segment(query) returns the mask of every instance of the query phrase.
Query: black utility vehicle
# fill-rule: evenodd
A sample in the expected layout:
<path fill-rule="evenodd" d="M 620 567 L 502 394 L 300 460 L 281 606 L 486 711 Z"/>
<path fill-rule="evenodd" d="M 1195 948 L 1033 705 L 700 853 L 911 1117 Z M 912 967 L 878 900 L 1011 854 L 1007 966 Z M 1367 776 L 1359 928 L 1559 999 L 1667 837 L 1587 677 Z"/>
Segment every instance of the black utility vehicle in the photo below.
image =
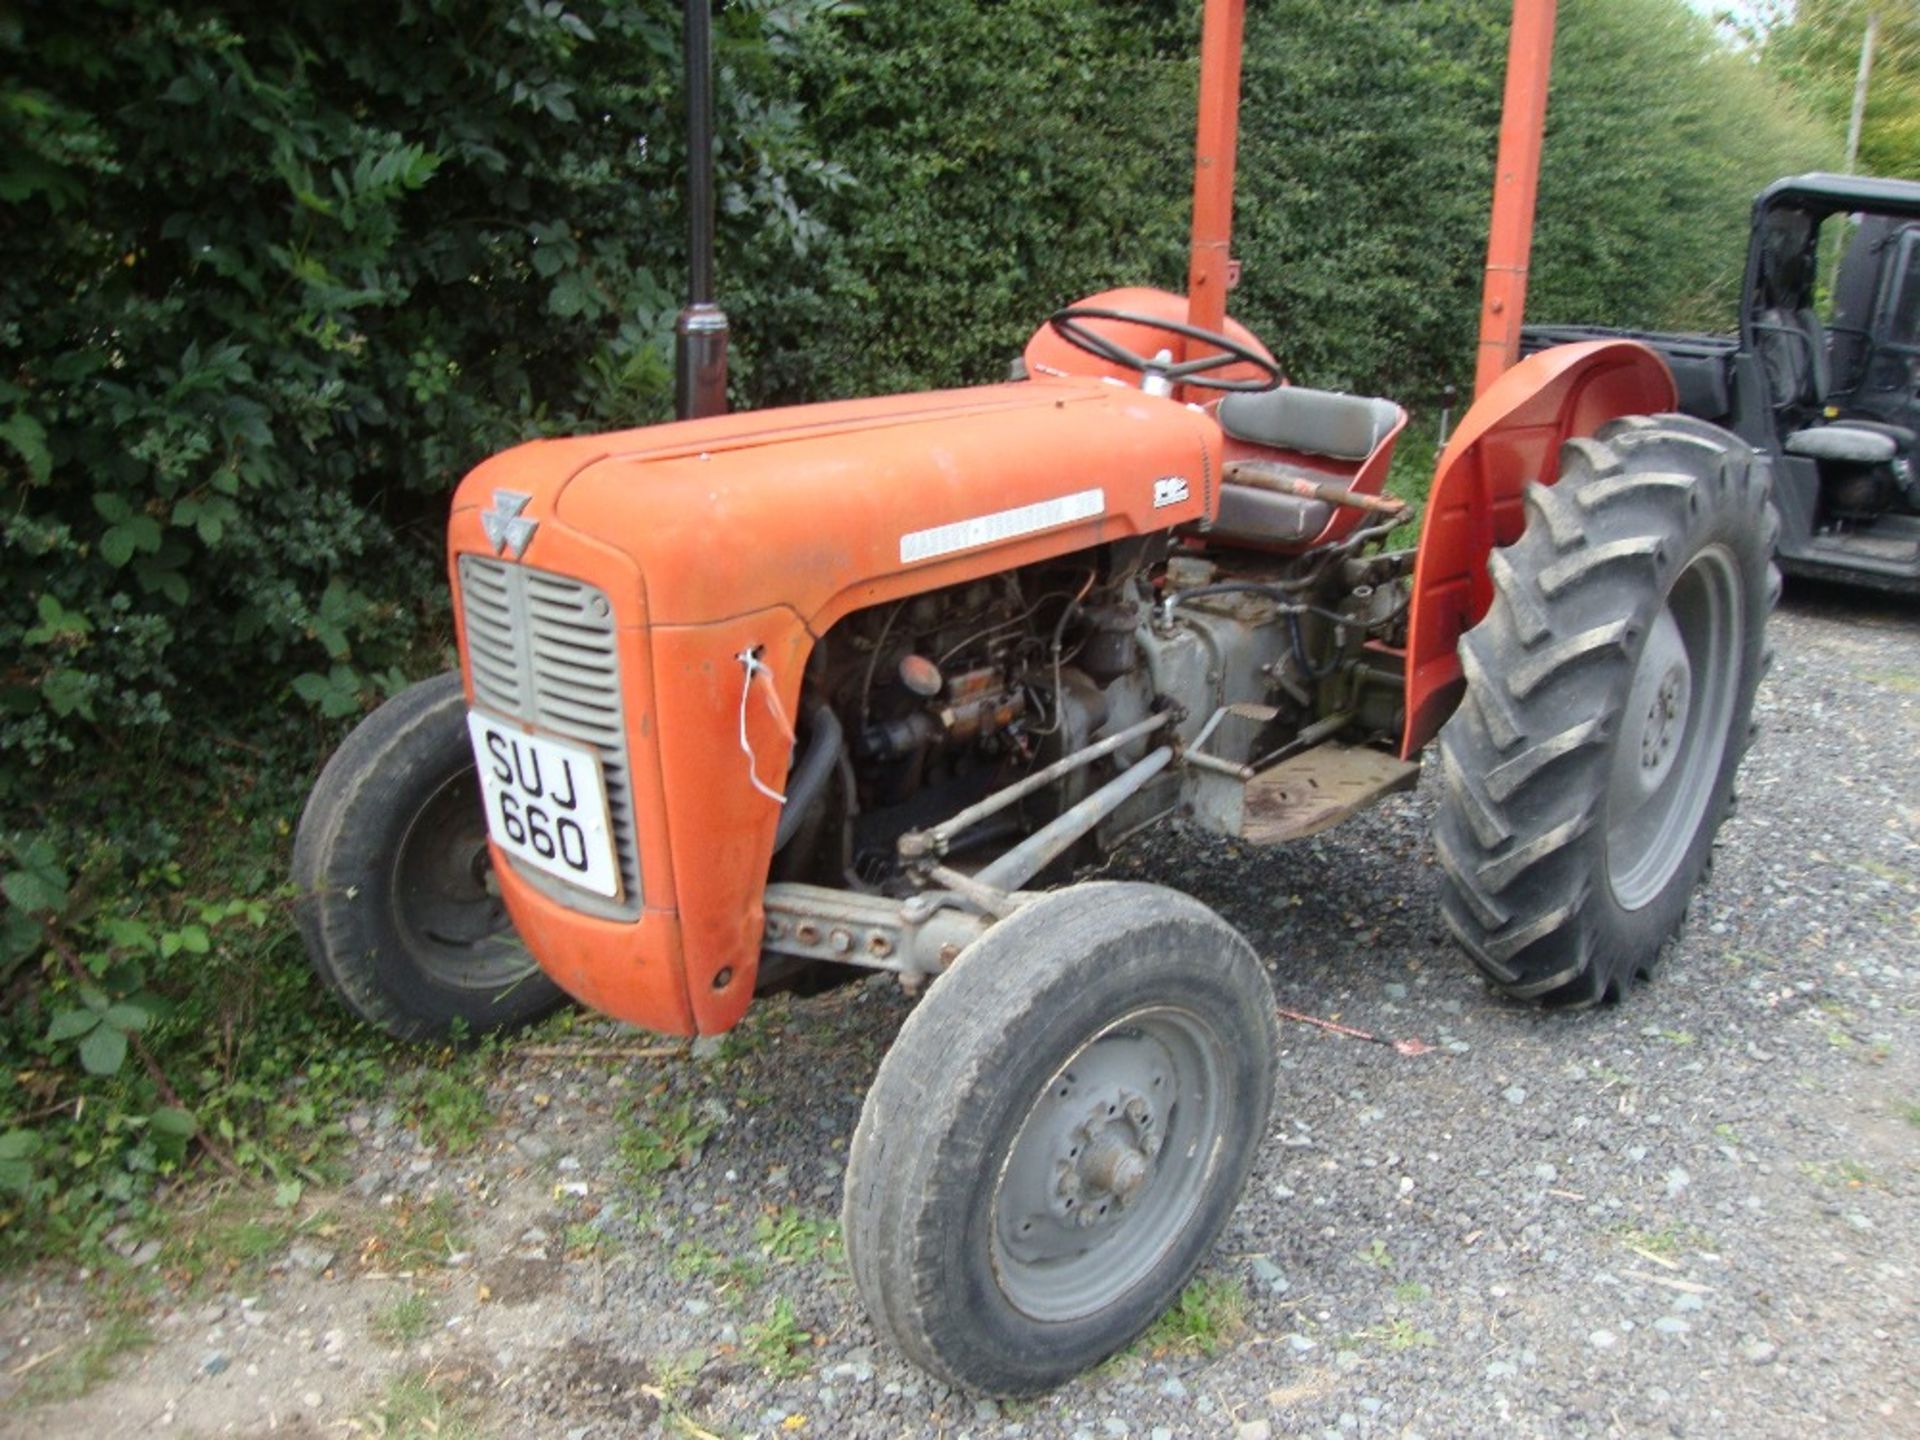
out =
<path fill-rule="evenodd" d="M 1776 181 L 1756 199 L 1737 336 L 1666 334 L 1565 326 L 1531 326 L 1524 332 L 1523 351 L 1603 337 L 1631 337 L 1652 346 L 1668 360 L 1685 412 L 1729 428 L 1775 460 L 1774 498 L 1780 514 L 1778 563 L 1789 572 L 1920 594 L 1920 290 L 1920 182 L 1811 173 Z M 1840 247 L 1838 268 L 1822 261 Z"/>

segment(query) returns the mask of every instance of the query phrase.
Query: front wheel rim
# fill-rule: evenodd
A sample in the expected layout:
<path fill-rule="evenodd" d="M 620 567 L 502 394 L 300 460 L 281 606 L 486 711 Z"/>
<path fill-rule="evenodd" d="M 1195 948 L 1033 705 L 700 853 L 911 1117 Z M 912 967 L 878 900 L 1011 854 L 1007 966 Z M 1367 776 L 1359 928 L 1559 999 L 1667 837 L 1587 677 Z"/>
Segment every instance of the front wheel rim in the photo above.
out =
<path fill-rule="evenodd" d="M 1605 801 L 1607 875 L 1613 899 L 1624 911 L 1640 910 L 1663 894 L 1688 857 L 1718 786 L 1738 692 L 1746 622 L 1736 563 L 1727 549 L 1717 546 L 1701 551 L 1674 582 L 1638 655 L 1615 749 Z"/>
<path fill-rule="evenodd" d="M 414 813 L 393 855 L 389 877 L 393 919 L 415 963 L 433 981 L 448 988 L 484 992 L 501 991 L 531 973 L 535 967 L 513 930 L 493 879 L 477 773 L 469 767 L 448 778 Z"/>
<path fill-rule="evenodd" d="M 1000 1168 L 990 1206 L 990 1251 L 994 1274 L 1007 1301 L 1032 1319 L 1051 1324 L 1081 1319 L 1114 1305 L 1176 1251 L 1200 1209 L 1222 1155 L 1226 1055 L 1219 1038 L 1191 1012 L 1159 1005 L 1138 1009 L 1106 1026 L 1056 1069 L 1029 1109 Z"/>

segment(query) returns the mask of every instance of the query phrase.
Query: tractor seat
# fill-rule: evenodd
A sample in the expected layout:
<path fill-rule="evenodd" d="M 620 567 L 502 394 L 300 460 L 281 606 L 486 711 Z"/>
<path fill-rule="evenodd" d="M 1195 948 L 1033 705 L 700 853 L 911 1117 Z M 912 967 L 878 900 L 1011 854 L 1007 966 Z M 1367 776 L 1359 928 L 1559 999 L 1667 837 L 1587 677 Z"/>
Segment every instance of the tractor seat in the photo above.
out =
<path fill-rule="evenodd" d="M 1266 391 L 1228 394 L 1217 407 L 1216 418 L 1227 435 L 1246 444 L 1284 452 L 1281 457 L 1258 456 L 1315 481 L 1352 485 L 1365 463 L 1401 424 L 1405 414 L 1393 401 L 1290 386 Z M 1212 532 L 1221 538 L 1261 544 L 1293 545 L 1310 541 L 1324 529 L 1335 508 L 1327 502 L 1277 494 L 1228 482 L 1222 486 L 1219 515 Z M 1305 457 L 1314 463 L 1288 464 L 1287 455 Z"/>
<path fill-rule="evenodd" d="M 1859 465 L 1883 464 L 1893 460 L 1901 448 L 1900 438 L 1889 432 L 1902 427 L 1871 427 L 1842 421 L 1789 433 L 1782 443 L 1786 453 L 1816 460 Z"/>

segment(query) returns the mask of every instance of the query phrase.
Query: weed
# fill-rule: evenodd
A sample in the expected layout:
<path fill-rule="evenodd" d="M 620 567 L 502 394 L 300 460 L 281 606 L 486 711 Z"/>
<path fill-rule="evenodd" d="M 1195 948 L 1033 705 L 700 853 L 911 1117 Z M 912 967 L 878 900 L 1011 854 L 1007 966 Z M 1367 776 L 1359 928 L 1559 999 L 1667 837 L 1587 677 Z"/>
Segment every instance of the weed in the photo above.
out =
<path fill-rule="evenodd" d="M 761 1216 L 754 1225 L 754 1240 L 769 1257 L 780 1262 L 811 1262 L 837 1256 L 841 1247 L 838 1225 L 832 1221 L 810 1216 L 790 1207 Z"/>
<path fill-rule="evenodd" d="M 1382 1325 L 1358 1332 L 1350 1337 L 1354 1347 L 1371 1342 L 1379 1343 L 1391 1352 L 1402 1352 L 1410 1349 L 1431 1347 L 1437 1343 L 1437 1337 L 1432 1330 L 1416 1326 L 1413 1322 L 1404 1318 L 1395 1318 Z"/>
<path fill-rule="evenodd" d="M 563 1243 L 566 1254 L 571 1258 L 595 1257 L 612 1246 L 611 1237 L 599 1227 L 586 1222 L 576 1222 L 567 1225 L 563 1233 Z"/>
<path fill-rule="evenodd" d="M 763 1270 L 759 1263 L 750 1258 L 729 1256 L 698 1241 L 685 1241 L 677 1245 L 670 1263 L 671 1273 L 678 1279 L 706 1279 L 720 1291 L 757 1288 L 763 1278 Z"/>
<path fill-rule="evenodd" d="M 1369 1244 L 1367 1248 L 1357 1253 L 1356 1258 L 1384 1271 L 1390 1271 L 1395 1264 L 1390 1253 L 1382 1240 L 1376 1237 Z"/>
<path fill-rule="evenodd" d="M 1194 1354 L 1210 1358 L 1224 1348 L 1244 1326 L 1249 1303 L 1244 1286 L 1236 1279 L 1224 1276 L 1203 1276 L 1191 1283 L 1172 1307 L 1147 1330 L 1139 1344 L 1152 1353 Z"/>
<path fill-rule="evenodd" d="M 479 1440 L 480 1430 L 449 1399 L 431 1373 L 415 1370 L 398 1376 L 390 1382 L 379 1407 L 352 1423 L 355 1430 L 384 1440 Z"/>
<path fill-rule="evenodd" d="M 457 1214 L 452 1198 L 441 1194 L 423 1203 L 402 1203 L 383 1213 L 380 1225 L 363 1242 L 361 1260 L 367 1267 L 394 1272 L 410 1271 L 443 1264 L 449 1255 L 465 1248 L 456 1226 Z"/>
<path fill-rule="evenodd" d="M 1826 1162 L 1807 1161 L 1800 1163 L 1799 1168 L 1804 1175 L 1821 1185 L 1851 1188 L 1885 1188 L 1884 1181 L 1872 1168 L 1857 1160 L 1843 1159 Z"/>
<path fill-rule="evenodd" d="M 113 1314 L 91 1325 L 86 1339 L 76 1347 L 26 1374 L 16 1397 L 16 1404 L 31 1405 L 68 1401 L 83 1396 L 113 1375 L 118 1358 L 153 1343 L 147 1320 L 135 1314 Z"/>
<path fill-rule="evenodd" d="M 1737 1146 L 1743 1146 L 1746 1142 L 1740 1132 L 1730 1124 L 1723 1123 L 1715 1125 L 1713 1133 L 1726 1144 Z"/>
<path fill-rule="evenodd" d="M 1920 1100 L 1902 1105 L 1899 1112 L 1908 1124 L 1920 1128 Z"/>
<path fill-rule="evenodd" d="M 423 1142 L 450 1155 L 471 1149 L 491 1128 L 493 1121 L 478 1057 L 461 1056 L 444 1066 L 424 1066 L 406 1076 L 399 1089 Z"/>
<path fill-rule="evenodd" d="M 1652 1231 L 1630 1226 L 1619 1226 L 1614 1233 L 1622 1245 L 1631 1250 L 1636 1250 L 1662 1257 L 1670 1257 L 1686 1249 L 1711 1251 L 1713 1247 L 1712 1237 L 1695 1227 L 1670 1225 Z"/>
<path fill-rule="evenodd" d="M 1414 1304 L 1423 1303 L 1431 1297 L 1430 1287 L 1418 1282 L 1404 1281 L 1393 1286 L 1392 1295 L 1395 1300 L 1404 1304 Z"/>
<path fill-rule="evenodd" d="M 783 1295 L 774 1299 L 764 1322 L 746 1327 L 742 1335 L 748 1352 L 764 1372 L 776 1378 L 794 1378 L 806 1373 L 810 1366 L 809 1349 L 813 1336 L 801 1327 L 791 1304 Z"/>
<path fill-rule="evenodd" d="M 435 1313 L 432 1301 L 424 1295 L 414 1291 L 373 1315 L 370 1328 L 375 1337 L 390 1345 L 402 1347 L 420 1339 L 432 1328 Z"/>
<path fill-rule="evenodd" d="M 1696 1038 L 1693 1033 L 1682 1029 L 1675 1030 L 1664 1030 L 1660 1032 L 1663 1038 L 1677 1046 L 1690 1046 L 1695 1043 Z"/>
<path fill-rule="evenodd" d="M 339 1232 L 336 1220 L 322 1212 L 301 1223 L 285 1210 L 268 1209 L 248 1196 L 227 1196 L 213 1200 L 201 1212 L 180 1212 L 165 1233 L 158 1267 L 172 1280 L 193 1289 L 206 1280 L 225 1281 L 256 1270 L 300 1234 L 311 1234 L 326 1239 Z"/>
<path fill-rule="evenodd" d="M 656 1358 L 647 1364 L 648 1380 L 639 1386 L 639 1392 L 655 1400 L 659 1407 L 659 1433 L 685 1437 L 689 1440 L 724 1440 L 723 1436 L 701 1424 L 689 1410 L 695 1382 L 707 1362 L 707 1352 L 695 1350 Z"/>
<path fill-rule="evenodd" d="M 623 1170 L 629 1179 L 639 1180 L 691 1164 L 712 1131 L 712 1126 L 695 1118 L 692 1101 L 684 1101 L 676 1106 L 657 1109 L 649 1113 L 631 1112 L 617 1144 Z"/>

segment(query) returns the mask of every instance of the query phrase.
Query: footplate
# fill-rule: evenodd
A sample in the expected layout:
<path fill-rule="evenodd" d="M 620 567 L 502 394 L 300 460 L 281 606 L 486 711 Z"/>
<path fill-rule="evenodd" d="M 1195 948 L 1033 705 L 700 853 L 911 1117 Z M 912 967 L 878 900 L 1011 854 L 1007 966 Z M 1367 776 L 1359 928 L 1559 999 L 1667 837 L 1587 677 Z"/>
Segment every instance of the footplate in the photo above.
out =
<path fill-rule="evenodd" d="M 1305 837 L 1330 828 L 1386 794 L 1411 789 L 1417 783 L 1420 767 L 1417 761 L 1403 761 L 1383 751 L 1367 747 L 1325 743 L 1263 771 L 1245 785 L 1240 838 L 1250 844 L 1264 845 Z"/>

